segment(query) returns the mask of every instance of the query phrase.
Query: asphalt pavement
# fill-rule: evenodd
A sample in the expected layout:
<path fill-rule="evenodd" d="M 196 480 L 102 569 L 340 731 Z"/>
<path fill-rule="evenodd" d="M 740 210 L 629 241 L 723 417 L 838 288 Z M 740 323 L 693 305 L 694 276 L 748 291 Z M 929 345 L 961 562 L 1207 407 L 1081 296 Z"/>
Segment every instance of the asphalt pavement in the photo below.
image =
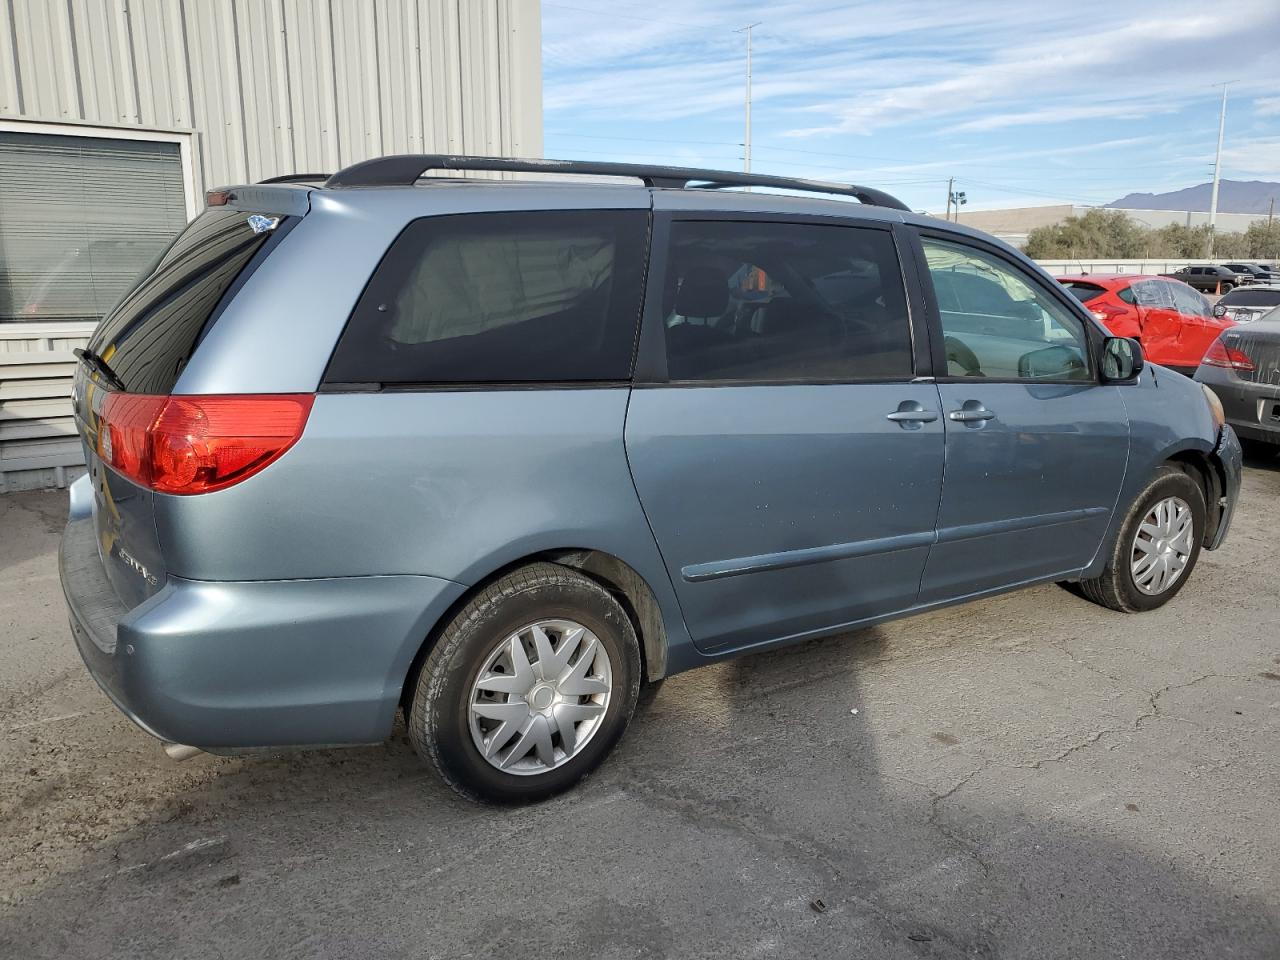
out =
<path fill-rule="evenodd" d="M 529 809 L 474 806 L 452 796 L 415 757 L 401 733 L 381 747 L 175 762 L 113 709 L 82 669 L 68 634 L 54 559 L 65 493 L 0 496 L 0 911 L 0 958 L 694 957 L 1280 958 L 1280 461 L 1250 461 L 1234 530 L 1224 549 L 1203 556 L 1191 582 L 1169 607 L 1140 617 L 1111 613 L 1051 585 L 679 675 L 647 695 L 624 742 L 601 770 L 572 793 Z"/>

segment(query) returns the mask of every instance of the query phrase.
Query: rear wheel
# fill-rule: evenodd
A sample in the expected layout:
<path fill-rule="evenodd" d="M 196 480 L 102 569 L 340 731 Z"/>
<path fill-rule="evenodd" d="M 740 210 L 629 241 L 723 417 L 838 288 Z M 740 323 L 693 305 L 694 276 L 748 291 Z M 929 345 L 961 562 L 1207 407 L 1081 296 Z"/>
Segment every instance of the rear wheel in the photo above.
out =
<path fill-rule="evenodd" d="M 1199 557 L 1206 523 L 1205 500 L 1199 484 L 1176 466 L 1167 465 L 1161 468 L 1135 501 L 1126 517 L 1104 572 L 1097 578 L 1081 581 L 1080 592 L 1091 601 L 1120 612 L 1140 612 L 1158 608 L 1174 597 L 1187 582 Z"/>
<path fill-rule="evenodd" d="M 575 571 L 549 563 L 535 563 L 507 575 L 480 592 L 448 623 L 421 669 L 408 719 L 409 734 L 417 752 L 431 761 L 447 784 L 469 798 L 502 802 L 534 801 L 567 789 L 597 766 L 624 732 L 636 705 L 641 673 L 638 642 L 629 617 L 613 597 L 598 584 Z"/>

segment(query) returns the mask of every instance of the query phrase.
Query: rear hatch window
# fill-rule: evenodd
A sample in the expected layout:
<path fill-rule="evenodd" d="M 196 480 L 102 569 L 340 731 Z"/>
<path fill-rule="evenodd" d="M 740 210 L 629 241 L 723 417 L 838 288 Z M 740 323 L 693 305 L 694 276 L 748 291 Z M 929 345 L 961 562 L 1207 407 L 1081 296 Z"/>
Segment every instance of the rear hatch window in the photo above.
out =
<path fill-rule="evenodd" d="M 1075 297 L 1083 303 L 1087 303 L 1106 292 L 1105 288 L 1098 285 L 1076 281 L 1070 281 L 1068 282 L 1063 282 L 1063 286 L 1067 288 Z"/>
<path fill-rule="evenodd" d="M 95 497 L 94 521 L 105 570 L 120 600 L 130 608 L 163 587 L 168 573 L 154 523 L 153 492 L 103 463 L 102 417 L 113 400 L 126 407 L 151 403 L 149 395 L 170 395 L 182 371 L 223 303 L 271 247 L 272 237 L 282 236 L 289 219 L 224 208 L 207 211 L 196 218 L 138 279 L 129 293 L 109 312 L 91 339 L 89 348 L 121 382 L 113 384 L 100 363 L 80 362 L 75 379 L 74 407 Z"/>
<path fill-rule="evenodd" d="M 1280 290 L 1258 290 L 1238 289 L 1223 296 L 1217 303 L 1232 307 L 1268 307 L 1280 305 Z"/>
<path fill-rule="evenodd" d="M 169 394 L 224 296 L 261 249 L 278 230 L 282 218 L 252 215 L 243 211 L 225 208 L 206 211 L 196 218 L 145 272 L 131 291 L 110 311 L 91 339 L 90 349 L 107 362 L 130 394 Z"/>

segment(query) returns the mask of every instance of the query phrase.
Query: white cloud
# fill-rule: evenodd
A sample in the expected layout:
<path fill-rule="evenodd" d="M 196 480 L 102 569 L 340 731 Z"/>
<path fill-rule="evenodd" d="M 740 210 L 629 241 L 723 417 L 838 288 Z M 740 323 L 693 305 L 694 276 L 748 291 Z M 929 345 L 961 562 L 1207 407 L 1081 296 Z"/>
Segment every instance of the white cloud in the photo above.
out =
<path fill-rule="evenodd" d="M 1111 3 L 1081 2 L 1069 10 L 1024 3 L 1012 11 L 1006 0 L 972 0 L 961 6 L 942 0 L 848 4 L 819 0 L 778 0 L 772 4 L 708 0 L 695 5 L 658 0 L 648 4 L 545 0 L 544 10 L 545 106 L 549 120 L 565 114 L 611 118 L 633 111 L 647 121 L 727 114 L 742 102 L 743 38 L 733 30 L 757 19 L 754 96 L 764 123 L 770 115 L 786 127 L 786 115 L 811 114 L 815 122 L 789 125 L 792 135 L 862 134 L 932 118 L 957 118 L 953 133 L 1084 118 L 1138 118 L 1154 111 L 1171 111 L 1197 98 L 1210 99 L 1224 68 L 1220 57 L 1205 55 L 1206 49 L 1231 50 L 1230 74 L 1248 79 L 1234 89 L 1239 93 L 1273 90 L 1274 39 L 1280 32 L 1280 7 L 1271 0 L 1240 0 L 1229 17 L 1190 0 L 1136 0 L 1118 16 Z"/>
<path fill-rule="evenodd" d="M 1137 103 L 1035 107 L 1008 113 L 993 113 L 948 127 L 946 133 L 987 131 L 1018 126 L 1064 123 L 1082 119 L 1142 119 L 1156 114 L 1171 113 L 1175 108 L 1168 103 L 1149 102 Z"/>
<path fill-rule="evenodd" d="M 1228 178 L 1243 179 L 1280 180 L 1280 136 L 1264 136 L 1256 138 L 1232 141 L 1224 145 L 1223 154 L 1223 175 Z"/>
<path fill-rule="evenodd" d="M 1261 116 L 1275 116 L 1280 115 L 1280 97 L 1264 97 L 1253 100 L 1253 110 L 1256 115 Z"/>

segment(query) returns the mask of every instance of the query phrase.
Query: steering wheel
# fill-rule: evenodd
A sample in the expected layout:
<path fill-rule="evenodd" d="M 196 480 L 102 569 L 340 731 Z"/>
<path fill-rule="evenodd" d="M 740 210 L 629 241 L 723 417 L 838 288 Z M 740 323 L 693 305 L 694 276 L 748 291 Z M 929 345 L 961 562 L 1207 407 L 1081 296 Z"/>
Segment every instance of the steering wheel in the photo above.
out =
<path fill-rule="evenodd" d="M 951 336 L 945 336 L 944 345 L 948 367 L 953 363 L 960 367 L 968 377 L 984 377 L 979 360 L 974 352 L 960 340 Z"/>

